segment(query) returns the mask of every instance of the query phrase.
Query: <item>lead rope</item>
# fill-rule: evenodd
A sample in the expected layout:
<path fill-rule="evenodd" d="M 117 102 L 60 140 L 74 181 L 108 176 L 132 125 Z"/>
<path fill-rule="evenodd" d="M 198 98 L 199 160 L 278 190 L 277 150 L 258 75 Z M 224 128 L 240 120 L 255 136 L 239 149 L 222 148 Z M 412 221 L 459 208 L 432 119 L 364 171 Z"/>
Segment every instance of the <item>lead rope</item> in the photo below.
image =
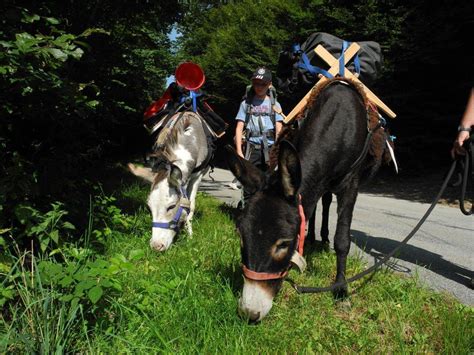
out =
<path fill-rule="evenodd" d="M 467 144 L 467 153 L 464 158 L 464 163 L 462 177 L 462 183 L 460 201 L 460 209 L 463 214 L 468 216 L 474 214 L 474 197 L 471 201 L 471 207 L 468 211 L 465 207 L 465 199 L 468 179 L 469 171 L 471 175 L 471 184 L 474 183 L 474 149 L 472 139 Z"/>
<path fill-rule="evenodd" d="M 300 286 L 290 279 L 286 279 L 298 293 L 318 293 L 330 291 L 333 291 L 359 279 L 368 274 L 374 271 L 384 264 L 397 252 L 413 237 L 429 216 L 444 192 L 452 176 L 458 161 L 453 161 L 440 190 L 431 205 L 418 223 L 399 245 L 382 259 L 375 263 L 375 264 L 364 271 L 342 282 L 335 283 L 329 286 L 323 287 Z M 467 165 L 463 168 L 467 171 Z"/>

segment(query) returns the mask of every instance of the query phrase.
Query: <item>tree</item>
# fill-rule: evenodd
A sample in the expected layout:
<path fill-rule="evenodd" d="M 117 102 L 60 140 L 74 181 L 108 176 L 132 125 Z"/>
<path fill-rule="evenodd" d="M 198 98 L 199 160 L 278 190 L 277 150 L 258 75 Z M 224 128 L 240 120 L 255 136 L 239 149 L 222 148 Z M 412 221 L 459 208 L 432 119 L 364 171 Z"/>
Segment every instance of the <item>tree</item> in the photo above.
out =
<path fill-rule="evenodd" d="M 172 25 L 181 16 L 178 1 L 160 2 L 138 1 L 96 1 L 92 2 L 62 1 L 9 1 L 5 4 L 0 33 L 0 81 L 2 89 L 0 93 L 0 180 L 0 227 L 16 221 L 14 210 L 19 204 L 46 205 L 51 201 L 75 194 L 73 199 L 87 197 L 87 184 L 82 183 L 87 176 L 87 168 L 113 154 L 139 150 L 147 135 L 141 127 L 142 112 L 152 98 L 162 91 L 166 78 L 175 65 L 167 35 Z"/>

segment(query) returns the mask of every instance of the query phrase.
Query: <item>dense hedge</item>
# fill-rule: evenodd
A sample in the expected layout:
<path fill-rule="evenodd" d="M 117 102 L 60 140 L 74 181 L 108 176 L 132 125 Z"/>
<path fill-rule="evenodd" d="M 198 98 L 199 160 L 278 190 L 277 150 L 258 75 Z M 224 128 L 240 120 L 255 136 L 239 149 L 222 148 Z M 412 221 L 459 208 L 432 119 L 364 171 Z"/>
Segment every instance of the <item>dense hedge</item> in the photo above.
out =
<path fill-rule="evenodd" d="M 143 110 L 163 88 L 166 78 L 175 66 L 175 60 L 170 51 L 171 43 L 167 35 L 172 25 L 180 16 L 177 2 L 119 1 L 81 2 L 71 1 L 8 1 L 2 9 L 0 36 L 0 164 L 0 228 L 9 229 L 24 225 L 29 218 L 23 212 L 31 207 L 42 210 L 55 200 L 68 200 L 72 206 L 80 199 L 88 200 L 90 168 L 96 164 L 102 164 L 113 155 L 134 153 L 147 144 L 146 135 L 140 124 Z"/>

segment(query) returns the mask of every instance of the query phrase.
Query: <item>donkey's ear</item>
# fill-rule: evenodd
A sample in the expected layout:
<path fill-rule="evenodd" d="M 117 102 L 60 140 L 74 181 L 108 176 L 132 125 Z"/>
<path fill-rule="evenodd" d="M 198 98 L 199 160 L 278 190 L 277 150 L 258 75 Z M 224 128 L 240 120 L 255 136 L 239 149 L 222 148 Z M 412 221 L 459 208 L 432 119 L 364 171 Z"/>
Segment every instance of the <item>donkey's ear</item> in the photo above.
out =
<path fill-rule="evenodd" d="M 230 145 L 225 146 L 226 153 L 227 151 L 226 158 L 227 162 L 230 169 L 234 175 L 242 184 L 250 192 L 255 192 L 262 188 L 265 183 L 265 176 L 263 172 L 252 164 L 238 155 L 234 148 Z"/>
<path fill-rule="evenodd" d="M 285 197 L 289 199 L 296 198 L 296 195 L 301 183 L 301 169 L 300 160 L 298 156 L 297 152 L 295 148 L 290 142 L 283 140 L 280 144 L 278 162 L 278 171 L 280 180 Z"/>
<path fill-rule="evenodd" d="M 173 164 L 172 163 L 171 167 L 169 180 L 172 185 L 178 188 L 181 187 L 182 183 L 182 173 L 181 169 L 177 166 Z"/>
<path fill-rule="evenodd" d="M 139 177 L 151 183 L 153 182 L 155 175 L 149 168 L 141 167 L 131 163 L 130 162 L 127 166 L 131 173 L 138 177 Z"/>

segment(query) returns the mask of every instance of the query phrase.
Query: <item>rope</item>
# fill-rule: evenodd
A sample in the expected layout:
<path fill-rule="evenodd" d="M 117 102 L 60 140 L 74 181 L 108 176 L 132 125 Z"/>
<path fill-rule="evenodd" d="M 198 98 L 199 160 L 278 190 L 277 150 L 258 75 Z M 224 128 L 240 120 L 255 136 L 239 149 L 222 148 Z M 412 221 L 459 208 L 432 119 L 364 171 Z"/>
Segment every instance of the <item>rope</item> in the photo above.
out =
<path fill-rule="evenodd" d="M 460 209 L 463 214 L 468 216 L 474 214 L 474 199 L 473 199 L 470 210 L 465 209 L 465 200 L 469 170 L 471 174 L 471 183 L 474 179 L 474 145 L 472 141 L 470 142 L 466 144 L 468 153 L 464 156 L 464 160 L 462 168 L 463 169 L 462 178 L 462 183 L 460 199 Z"/>

